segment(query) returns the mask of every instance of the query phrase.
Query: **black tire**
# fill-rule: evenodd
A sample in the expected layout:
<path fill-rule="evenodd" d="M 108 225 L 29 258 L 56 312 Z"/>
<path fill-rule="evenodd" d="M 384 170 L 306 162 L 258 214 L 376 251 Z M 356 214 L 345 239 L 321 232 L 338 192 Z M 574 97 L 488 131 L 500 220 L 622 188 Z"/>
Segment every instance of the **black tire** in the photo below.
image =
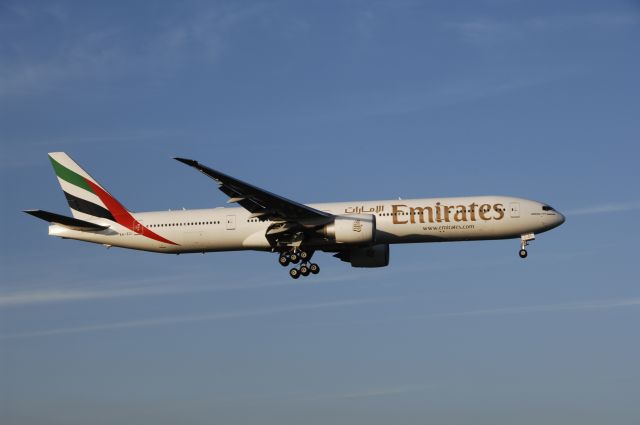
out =
<path fill-rule="evenodd" d="M 317 264 L 313 263 L 309 265 L 309 268 L 310 272 L 314 274 L 318 274 L 320 270 L 319 266 Z"/>
<path fill-rule="evenodd" d="M 528 253 L 527 252 L 525 249 L 521 249 L 519 252 L 520 259 L 521 258 L 526 258 Z"/>
<path fill-rule="evenodd" d="M 280 264 L 284 267 L 288 266 L 290 263 L 290 259 L 285 254 L 281 254 L 278 259 L 279 263 Z"/>
<path fill-rule="evenodd" d="M 300 274 L 303 276 L 307 276 L 310 274 L 310 270 L 308 266 L 304 265 L 303 264 L 300 268 Z"/>
<path fill-rule="evenodd" d="M 300 271 L 296 268 L 291 268 L 289 272 L 290 276 L 294 279 L 298 279 L 300 276 Z"/>
<path fill-rule="evenodd" d="M 289 257 L 291 263 L 296 264 L 297 264 L 300 262 L 300 258 L 298 254 L 296 253 L 291 253 Z"/>
<path fill-rule="evenodd" d="M 302 250 L 299 252 L 299 256 L 302 261 L 305 261 L 309 259 L 310 257 L 310 256 L 309 252 Z"/>

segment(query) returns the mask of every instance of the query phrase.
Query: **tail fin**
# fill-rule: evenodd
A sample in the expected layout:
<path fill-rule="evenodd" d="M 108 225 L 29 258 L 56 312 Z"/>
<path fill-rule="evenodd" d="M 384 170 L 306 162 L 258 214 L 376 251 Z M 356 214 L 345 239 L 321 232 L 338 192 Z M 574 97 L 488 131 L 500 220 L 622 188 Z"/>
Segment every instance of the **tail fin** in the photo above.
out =
<path fill-rule="evenodd" d="M 119 223 L 123 218 L 132 217 L 127 210 L 94 179 L 64 152 L 54 152 L 48 154 L 59 182 L 68 202 L 72 214 L 76 219 L 85 220 L 100 218 L 107 219 Z"/>

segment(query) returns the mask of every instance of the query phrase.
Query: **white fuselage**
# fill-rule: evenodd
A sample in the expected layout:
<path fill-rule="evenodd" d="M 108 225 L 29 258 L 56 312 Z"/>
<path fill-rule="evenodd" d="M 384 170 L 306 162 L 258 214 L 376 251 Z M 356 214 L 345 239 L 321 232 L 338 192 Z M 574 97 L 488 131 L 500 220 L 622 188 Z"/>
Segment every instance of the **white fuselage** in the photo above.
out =
<path fill-rule="evenodd" d="M 565 218 L 555 210 L 542 209 L 545 204 L 520 198 L 501 196 L 477 196 L 469 197 L 372 201 L 310 204 L 313 208 L 336 215 L 369 214 L 376 216 L 375 244 L 384 244 L 501 239 L 518 238 L 525 234 L 545 232 L 563 223 Z M 132 230 L 108 220 L 96 219 L 91 222 L 110 227 L 105 230 L 93 232 L 73 230 L 57 224 L 49 225 L 49 235 L 132 249 L 177 254 L 181 253 L 244 250 L 273 250 L 264 234 L 273 222 L 252 218 L 249 212 L 243 208 L 219 208 L 208 209 L 144 212 L 131 214 L 142 226 Z M 145 236 L 145 228 L 168 240 L 171 244 Z M 336 243 L 328 243 L 315 249 L 336 250 Z"/>

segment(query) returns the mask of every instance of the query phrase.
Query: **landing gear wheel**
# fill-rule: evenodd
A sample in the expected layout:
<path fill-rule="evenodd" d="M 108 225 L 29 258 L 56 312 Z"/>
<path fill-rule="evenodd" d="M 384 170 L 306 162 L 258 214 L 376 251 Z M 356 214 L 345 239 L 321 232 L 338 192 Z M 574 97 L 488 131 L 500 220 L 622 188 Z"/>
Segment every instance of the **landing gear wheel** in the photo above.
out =
<path fill-rule="evenodd" d="M 316 274 L 318 274 L 320 270 L 319 266 L 317 264 L 313 263 L 309 265 L 309 269 L 311 273 Z"/>
<path fill-rule="evenodd" d="M 290 264 L 290 260 L 288 256 L 287 255 L 283 253 L 282 255 L 281 253 L 278 260 L 281 265 L 285 267 L 289 265 Z"/>
<path fill-rule="evenodd" d="M 294 264 L 298 264 L 300 260 L 300 257 L 297 252 L 292 252 L 289 256 L 290 262 Z"/>
<path fill-rule="evenodd" d="M 300 276 L 300 271 L 296 268 L 291 268 L 289 272 L 290 276 L 294 279 L 298 279 Z"/>
<path fill-rule="evenodd" d="M 311 258 L 309 257 L 311 256 L 309 252 L 302 250 L 300 251 L 299 252 L 299 256 L 302 261 L 305 261 Z"/>
<path fill-rule="evenodd" d="M 528 253 L 527 252 L 525 249 L 521 249 L 519 252 L 520 259 L 521 258 L 526 258 Z"/>
<path fill-rule="evenodd" d="M 306 265 L 302 265 L 299 270 L 301 275 L 303 276 L 307 276 L 310 274 L 310 270 L 308 266 Z"/>

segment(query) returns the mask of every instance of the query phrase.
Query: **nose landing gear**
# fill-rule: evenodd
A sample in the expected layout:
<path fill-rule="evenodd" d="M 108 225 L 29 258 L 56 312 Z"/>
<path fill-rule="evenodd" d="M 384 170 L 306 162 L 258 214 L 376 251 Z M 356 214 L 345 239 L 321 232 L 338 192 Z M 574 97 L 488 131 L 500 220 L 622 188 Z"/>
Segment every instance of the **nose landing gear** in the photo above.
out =
<path fill-rule="evenodd" d="M 529 244 L 529 241 L 535 240 L 535 235 L 532 233 L 527 234 L 521 235 L 521 239 L 520 248 L 519 254 L 520 258 L 526 258 L 528 254 L 526 249 L 525 249 L 528 244 Z"/>

